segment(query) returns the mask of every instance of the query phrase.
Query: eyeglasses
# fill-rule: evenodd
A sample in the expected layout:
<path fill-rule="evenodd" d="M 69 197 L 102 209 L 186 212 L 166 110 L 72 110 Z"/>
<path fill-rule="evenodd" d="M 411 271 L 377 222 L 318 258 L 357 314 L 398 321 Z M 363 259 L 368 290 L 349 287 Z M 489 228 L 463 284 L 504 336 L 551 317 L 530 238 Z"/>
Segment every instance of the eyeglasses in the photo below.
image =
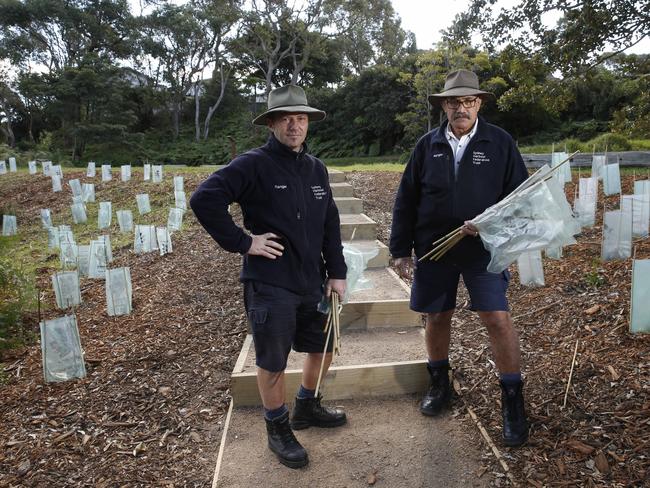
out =
<path fill-rule="evenodd" d="M 478 99 L 478 96 L 473 98 L 467 98 L 463 99 L 453 98 L 445 98 L 445 102 L 448 107 L 452 109 L 458 109 L 460 105 L 467 109 L 471 108 L 475 106 Z"/>

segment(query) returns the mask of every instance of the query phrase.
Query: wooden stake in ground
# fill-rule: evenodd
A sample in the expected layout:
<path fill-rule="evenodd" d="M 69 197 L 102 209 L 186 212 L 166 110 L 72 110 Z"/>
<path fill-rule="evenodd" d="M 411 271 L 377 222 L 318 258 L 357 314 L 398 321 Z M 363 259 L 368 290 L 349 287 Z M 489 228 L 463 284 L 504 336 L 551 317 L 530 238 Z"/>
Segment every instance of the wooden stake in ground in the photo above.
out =
<path fill-rule="evenodd" d="M 571 384 L 574 367 L 579 343 L 579 337 L 576 341 L 573 357 L 571 365 L 570 372 L 568 380 L 563 403 L 562 408 L 565 408 L 566 406 L 568 395 Z"/>

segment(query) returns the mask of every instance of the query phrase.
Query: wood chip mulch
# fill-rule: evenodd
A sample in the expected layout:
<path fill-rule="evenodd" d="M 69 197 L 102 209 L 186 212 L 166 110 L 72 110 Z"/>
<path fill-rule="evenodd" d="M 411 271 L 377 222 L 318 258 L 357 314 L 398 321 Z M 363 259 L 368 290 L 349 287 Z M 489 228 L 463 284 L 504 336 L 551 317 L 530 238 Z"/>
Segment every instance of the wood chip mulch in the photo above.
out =
<path fill-rule="evenodd" d="M 85 379 L 55 384 L 43 383 L 39 342 L 2 354 L 4 382 L 0 386 L 0 486 L 172 486 L 209 487 L 229 397 L 229 378 L 246 331 L 238 273 L 240 258 L 220 250 L 187 212 L 183 232 L 173 236 L 174 253 L 162 257 L 154 253 L 136 256 L 127 245 L 114 250 L 115 266 L 130 265 L 134 299 L 132 316 L 107 317 L 103 281 L 82 280 L 83 303 L 76 311 L 89 374 Z M 601 263 L 599 259 L 602 211 L 600 204 L 596 227 L 579 236 L 577 245 L 565 248 L 562 261 L 545 260 L 546 287 L 532 289 L 520 286 L 514 269 L 509 293 L 513 316 L 521 338 L 528 410 L 532 424 L 530 442 L 520 449 L 501 449 L 517 481 L 530 486 L 645 486 L 650 476 L 650 337 L 628 333 L 631 260 Z M 459 293 L 459 310 L 454 319 L 451 359 L 465 398 L 498 446 L 501 426 L 497 374 L 491 358 L 487 333 L 467 306 L 467 294 Z M 378 222 L 378 238 L 387 243 L 393 201 L 400 174 L 357 172 L 347 175 L 358 197 L 364 198 L 365 213 Z M 42 200 L 43 181 L 18 177 L 14 194 Z M 562 406 L 576 340 L 578 353 L 566 407 Z M 650 242 L 646 239 L 636 242 L 637 258 L 650 258 Z M 186 174 L 187 196 L 205 175 Z M 68 203 L 48 197 L 47 207 L 63 209 Z M 509 483 L 501 472 L 492 483 L 498 487 Z M 631 194 L 632 177 L 624 178 L 623 191 Z M 37 334 L 37 317 L 29 316 L 29 327 Z M 60 311 L 46 310 L 45 319 L 61 315 Z M 44 292 L 43 302 L 53 303 L 52 292 Z M 614 198 L 607 197 L 608 209 L 618 208 Z M 38 277 L 47 291 L 48 273 Z M 574 185 L 568 184 L 567 193 L 573 201 Z M 35 209 L 47 205 L 37 201 Z"/>

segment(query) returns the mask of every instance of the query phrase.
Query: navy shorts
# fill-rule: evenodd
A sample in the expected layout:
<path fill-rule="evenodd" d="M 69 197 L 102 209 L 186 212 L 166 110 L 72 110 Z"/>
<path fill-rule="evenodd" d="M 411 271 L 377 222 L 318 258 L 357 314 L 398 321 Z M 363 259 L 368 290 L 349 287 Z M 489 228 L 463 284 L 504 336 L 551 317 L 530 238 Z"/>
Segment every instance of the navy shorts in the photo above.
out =
<path fill-rule="evenodd" d="M 298 352 L 315 353 L 322 353 L 325 347 L 326 337 L 324 330 L 328 315 L 318 312 L 317 306 L 323 296 L 320 288 L 304 296 L 285 289 L 257 281 L 246 281 L 244 285 L 244 298 L 246 311 L 253 334 L 257 366 L 270 372 L 279 372 L 285 369 L 291 348 Z M 332 352 L 332 342 L 330 337 L 327 351 Z"/>
<path fill-rule="evenodd" d="M 487 263 L 483 260 L 460 264 L 449 260 L 437 261 L 426 259 L 417 263 L 414 276 L 411 293 L 410 306 L 412 310 L 422 313 L 437 313 L 455 309 L 459 279 L 461 275 L 469 294 L 471 303 L 470 309 L 476 311 L 509 311 L 506 293 L 510 277 L 509 271 L 505 270 L 500 273 L 491 273 L 486 270 Z"/>

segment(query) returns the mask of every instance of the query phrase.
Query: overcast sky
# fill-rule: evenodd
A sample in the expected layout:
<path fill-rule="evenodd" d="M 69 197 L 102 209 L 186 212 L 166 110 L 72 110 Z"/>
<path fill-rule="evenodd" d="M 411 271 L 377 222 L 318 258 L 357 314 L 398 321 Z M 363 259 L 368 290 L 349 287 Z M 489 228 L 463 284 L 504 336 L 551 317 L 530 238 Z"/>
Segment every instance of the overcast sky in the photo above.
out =
<path fill-rule="evenodd" d="M 456 14 L 462 12 L 470 2 L 466 0 L 392 0 L 393 7 L 402 20 L 402 27 L 414 33 L 416 37 L 418 49 L 430 49 L 434 43 L 440 41 L 440 31 L 450 26 Z M 650 38 L 646 37 L 643 41 L 626 52 L 631 53 L 650 53 Z M 501 0 L 498 5 L 506 7 L 511 7 L 519 2 L 519 0 Z M 559 16 L 550 14 L 545 21 L 556 22 Z"/>

